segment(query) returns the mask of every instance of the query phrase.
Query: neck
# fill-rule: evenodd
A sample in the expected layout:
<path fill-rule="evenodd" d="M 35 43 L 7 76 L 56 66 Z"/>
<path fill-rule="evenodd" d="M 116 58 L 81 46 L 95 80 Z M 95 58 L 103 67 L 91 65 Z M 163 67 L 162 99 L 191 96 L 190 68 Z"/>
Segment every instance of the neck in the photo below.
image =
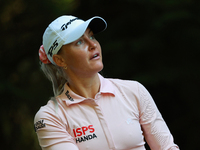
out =
<path fill-rule="evenodd" d="M 75 93 L 83 97 L 88 98 L 94 98 L 97 93 L 99 92 L 100 86 L 100 80 L 98 74 L 95 74 L 95 75 L 88 77 L 82 77 L 82 78 L 75 76 L 68 78 L 68 84 L 71 90 Z"/>

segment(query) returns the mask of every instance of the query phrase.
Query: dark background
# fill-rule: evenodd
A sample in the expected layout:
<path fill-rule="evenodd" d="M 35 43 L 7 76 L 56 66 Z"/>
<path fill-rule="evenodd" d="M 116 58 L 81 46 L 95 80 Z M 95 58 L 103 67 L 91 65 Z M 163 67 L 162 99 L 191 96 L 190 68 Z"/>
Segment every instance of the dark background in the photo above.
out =
<path fill-rule="evenodd" d="M 0 5 L 0 42 L 1 46 L 0 53 L 0 86 L 1 102 L 0 106 L 1 116 L 0 133 L 1 137 L 1 149 L 18 150 L 40 150 L 36 134 L 34 131 L 33 120 L 35 114 L 41 106 L 46 104 L 48 100 L 53 94 L 51 84 L 44 76 L 39 67 L 38 49 L 42 43 L 42 35 L 49 23 L 59 16 L 65 14 L 71 14 L 86 20 L 96 15 L 103 17 L 108 22 L 108 27 L 106 31 L 96 36 L 102 46 L 104 67 L 103 74 L 106 77 L 136 80 L 143 84 L 150 92 L 169 127 L 175 139 L 175 143 L 179 145 L 182 150 L 198 150 L 200 130 L 199 128 L 200 120 L 199 98 L 200 70 L 200 51 L 200 0 L 86 0 L 1 0 Z"/>

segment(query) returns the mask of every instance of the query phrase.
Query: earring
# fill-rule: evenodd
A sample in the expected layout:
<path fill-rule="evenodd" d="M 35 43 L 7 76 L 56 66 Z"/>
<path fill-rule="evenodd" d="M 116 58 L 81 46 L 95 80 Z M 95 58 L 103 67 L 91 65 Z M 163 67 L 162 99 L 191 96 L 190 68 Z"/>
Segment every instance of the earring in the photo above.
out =
<path fill-rule="evenodd" d="M 67 70 L 67 66 L 65 66 L 64 69 Z"/>

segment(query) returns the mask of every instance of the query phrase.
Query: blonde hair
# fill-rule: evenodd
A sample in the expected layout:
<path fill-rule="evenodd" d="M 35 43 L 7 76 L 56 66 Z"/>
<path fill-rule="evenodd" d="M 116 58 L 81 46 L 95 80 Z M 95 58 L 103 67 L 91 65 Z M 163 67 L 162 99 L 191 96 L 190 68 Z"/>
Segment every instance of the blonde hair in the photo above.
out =
<path fill-rule="evenodd" d="M 64 86 L 67 81 L 66 77 L 66 73 L 64 72 L 63 68 L 56 65 L 50 64 L 52 63 L 48 64 L 41 63 L 41 68 L 44 73 L 46 76 L 52 83 L 53 90 L 54 96 L 53 100 L 56 101 L 55 97 L 59 95 L 63 92 Z"/>

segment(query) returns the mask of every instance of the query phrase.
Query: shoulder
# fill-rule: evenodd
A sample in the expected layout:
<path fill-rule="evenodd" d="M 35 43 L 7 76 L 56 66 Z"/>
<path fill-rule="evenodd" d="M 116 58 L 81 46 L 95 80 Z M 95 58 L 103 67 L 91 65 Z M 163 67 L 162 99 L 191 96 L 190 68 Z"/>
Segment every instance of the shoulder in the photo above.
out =
<path fill-rule="evenodd" d="M 35 131 L 36 131 L 41 128 L 45 127 L 44 119 L 45 120 L 49 120 L 51 118 L 56 118 L 56 114 L 55 105 L 53 101 L 51 99 L 46 105 L 41 107 L 35 115 L 34 120 Z"/>
<path fill-rule="evenodd" d="M 114 79 L 113 79 L 107 79 L 110 80 L 113 84 L 119 91 L 124 93 L 130 96 L 134 96 L 133 95 L 137 97 L 140 101 L 141 99 L 141 97 L 143 97 L 145 96 L 143 95 L 148 96 L 146 95 L 151 96 L 149 92 L 144 85 L 137 81 L 131 80 Z"/>
<path fill-rule="evenodd" d="M 47 104 L 41 107 L 40 108 L 36 114 L 35 117 L 35 119 L 39 117 L 43 117 L 49 114 L 55 114 L 55 105 L 53 101 L 51 100 L 49 100 Z"/>
<path fill-rule="evenodd" d="M 139 88 L 144 86 L 139 82 L 134 80 L 130 80 L 116 79 L 108 78 L 108 80 L 109 80 L 115 85 L 123 89 L 134 91 L 138 91 Z"/>

